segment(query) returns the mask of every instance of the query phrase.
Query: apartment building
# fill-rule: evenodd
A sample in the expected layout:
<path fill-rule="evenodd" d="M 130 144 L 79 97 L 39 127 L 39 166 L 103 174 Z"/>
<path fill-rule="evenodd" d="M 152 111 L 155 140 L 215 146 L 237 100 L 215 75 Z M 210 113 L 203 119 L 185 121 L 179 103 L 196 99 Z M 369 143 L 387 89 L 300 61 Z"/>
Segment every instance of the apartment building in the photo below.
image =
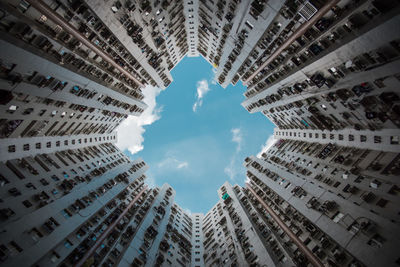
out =
<path fill-rule="evenodd" d="M 270 36 L 268 49 L 244 73 L 242 78 L 248 85 L 243 105 L 250 113 L 261 112 L 277 126 L 274 133 L 276 143 L 259 158 L 252 156 L 245 160 L 248 180 L 247 192 L 251 200 L 270 214 L 269 219 L 290 240 L 289 253 L 294 248 L 301 251 L 304 258 L 315 265 L 326 264 L 337 266 L 396 266 L 400 263 L 396 249 L 399 244 L 398 204 L 399 142 L 398 88 L 399 84 L 399 33 L 395 29 L 400 25 L 399 4 L 388 1 L 328 1 L 325 5 L 319 6 L 310 0 L 306 5 L 298 7 L 298 13 L 287 23 L 276 24 L 276 34 Z M 312 15 L 307 18 L 303 8 L 308 8 Z"/>
<path fill-rule="evenodd" d="M 162 264 L 162 266 L 190 266 L 192 257 L 193 245 L 192 241 L 193 225 L 193 221 L 192 216 L 185 211 L 175 203 L 174 203 L 171 209 L 171 213 L 168 221 L 167 230 L 164 236 L 164 241 L 168 242 L 169 248 L 166 252 L 164 249 L 165 257 L 165 263 Z M 163 252 L 159 250 L 159 253 Z"/>
<path fill-rule="evenodd" d="M 164 13 L 169 15 L 173 10 L 167 10 L 169 5 L 152 4 L 148 1 L 112 1 L 91 0 L 87 1 L 75 1 L 75 6 L 78 6 L 77 2 L 81 2 L 79 9 L 85 8 L 85 12 L 93 12 L 89 16 L 85 15 L 86 19 L 93 20 L 92 15 L 97 19 L 93 22 L 96 26 L 97 21 L 101 21 L 122 45 L 133 58 L 134 67 L 139 70 L 139 76 L 149 80 L 151 85 L 161 88 L 165 88 L 172 82 L 172 78 L 169 72 L 170 57 L 167 56 L 165 41 L 168 35 L 163 35 L 165 32 L 164 25 L 171 23 L 172 28 L 172 21 L 166 20 L 162 17 Z"/>
<path fill-rule="evenodd" d="M 203 1 L 199 1 L 198 16 L 198 43 L 197 50 L 207 61 L 215 67 L 219 65 L 225 43 L 232 26 L 232 24 L 235 12 L 239 7 L 238 1 L 209 1 L 205 0 Z"/>
<path fill-rule="evenodd" d="M 270 25 L 285 5 L 285 1 L 230 1 L 229 11 L 221 15 L 225 18 L 221 21 L 211 21 L 217 25 L 222 25 L 222 40 L 217 46 L 218 57 L 213 61 L 216 66 L 215 79 L 225 89 L 231 82 L 234 86 L 241 77 L 240 75 L 243 70 L 243 65 L 250 65 L 249 61 L 257 55 L 256 47 L 260 39 L 264 36 L 266 29 L 266 25 Z M 225 1 L 219 1 L 216 5 L 221 5 Z"/>
<path fill-rule="evenodd" d="M 191 249 L 192 219 L 173 202 L 175 192 L 167 185 L 149 190 L 144 184 L 146 165 L 140 158 L 132 162 L 113 144 L 117 141 L 115 129 L 128 115 L 139 116 L 144 110 L 142 89 L 145 84 L 165 88 L 172 80 L 169 72 L 188 51 L 183 1 L 151 5 L 140 5 L 93 1 L 5 1 L 0 4 L 3 15 L 1 21 L 0 55 L 2 89 L 1 94 L 0 187 L 1 235 L 1 264 L 5 266 L 79 266 L 90 264 L 98 266 L 159 264 L 165 260 L 165 265 L 191 265 Z M 156 20 L 152 16 L 163 16 Z"/>
<path fill-rule="evenodd" d="M 0 94 L 4 97 L 0 106 L 1 133 L 0 140 L 0 160 L 3 161 L 30 156 L 34 156 L 41 153 L 49 153 L 62 150 L 73 149 L 103 143 L 115 142 L 117 139 L 115 129 L 128 115 L 107 110 L 55 99 L 51 96 L 40 96 L 24 93 L 32 91 L 19 90 L 17 85 L 13 91 L 2 90 Z M 30 85 L 31 89 L 36 89 L 38 93 L 40 88 Z M 11 87 L 9 83 L 3 83 Z M 20 86 L 25 86 L 21 82 Z"/>
<path fill-rule="evenodd" d="M 118 39 L 122 40 L 123 45 L 127 48 L 140 64 L 142 64 L 145 71 L 139 74 L 146 76 L 150 75 L 155 82 L 153 85 L 161 88 L 165 88 L 173 81 L 170 72 L 176 65 L 188 52 L 188 47 L 187 29 L 189 25 L 188 19 L 193 27 L 194 7 L 183 0 L 177 1 L 111 1 L 104 3 L 104 1 L 96 0 L 98 1 L 86 1 L 90 9 L 94 11 L 100 20 L 104 21 L 105 25 L 109 25 L 111 31 L 116 33 Z M 121 26 L 125 27 L 127 31 L 121 31 Z M 130 38 L 131 36 L 133 40 L 133 44 Z"/>
<path fill-rule="evenodd" d="M 131 203 L 135 203 L 134 197 L 139 197 L 142 193 L 144 172 L 147 168 L 144 162 L 140 159 L 131 162 L 123 153 L 110 142 L 106 143 L 90 144 L 73 149 L 67 149 L 50 153 L 40 153 L 33 157 L 29 156 L 0 162 L 1 174 L 1 256 L 2 266 L 24 266 L 37 265 L 47 266 L 60 264 L 65 258 L 82 240 L 91 235 L 100 235 L 102 229 L 116 219 L 126 206 Z"/>
<path fill-rule="evenodd" d="M 111 143 L 107 143 L 74 149 L 11 160 L 0 164 L 1 172 L 1 256 L 2 266 L 81 266 L 89 264 L 99 266 L 191 266 L 192 246 L 193 219 L 174 202 L 175 191 L 166 183 L 160 188 L 149 189 L 144 183 L 147 166 L 140 158 L 132 162 Z"/>
<path fill-rule="evenodd" d="M 187 56 L 190 57 L 198 57 L 199 55 L 198 48 L 197 50 L 199 39 L 198 33 L 199 23 L 199 15 L 198 17 L 199 9 L 199 1 L 184 1 L 185 22 L 186 30 L 187 34 L 188 50 Z"/>
<path fill-rule="evenodd" d="M 189 266 L 194 267 L 205 266 L 204 261 L 204 248 L 203 241 L 204 243 L 203 221 L 204 215 L 201 213 L 192 213 L 191 218 L 192 216 L 192 236 L 191 240 L 192 248 L 191 265 Z"/>
<path fill-rule="evenodd" d="M 116 264 L 119 266 L 190 266 L 191 258 L 191 247 L 192 221 L 189 215 L 180 208 L 174 201 L 175 192 L 169 185 L 165 184 L 160 188 L 151 189 L 153 197 L 145 207 L 149 210 L 142 215 L 142 220 L 140 224 L 135 226 L 137 230 L 119 264 L 114 262 L 112 265 Z"/>
<path fill-rule="evenodd" d="M 117 63 L 119 56 L 107 45 L 102 46 L 109 54 L 107 55 L 98 48 L 101 44 L 96 33 L 82 30 L 78 33 L 68 29 L 72 24 L 76 27 L 83 24 L 80 11 L 76 15 L 60 2 L 49 4 L 54 10 L 47 16 L 42 14 L 48 12 L 49 5 L 37 1 L 37 7 L 29 6 L 25 1 L 5 1 L 0 4 L 4 15 L 1 21 L 0 55 L 1 59 L 1 102 L 0 106 L 1 116 L 0 160 L 4 161 L 39 155 L 115 142 L 116 138 L 115 128 L 129 115 L 139 116 L 147 106 L 142 102 L 141 83 L 136 77 L 134 72 L 128 72 Z M 96 46 L 85 38 L 89 36 Z"/>
<path fill-rule="evenodd" d="M 216 205 L 205 215 L 203 220 L 204 244 L 204 260 L 205 266 L 261 266 L 263 265 L 274 266 L 281 260 L 285 262 L 288 258 L 279 254 L 279 258 L 272 254 L 272 247 L 267 243 L 268 235 L 266 225 L 256 224 L 250 216 L 251 208 L 243 197 L 245 196 L 239 186 L 232 187 L 227 181 L 218 191 L 220 199 Z M 290 259 L 286 266 L 294 266 Z"/>
<path fill-rule="evenodd" d="M 400 245 L 399 217 L 400 131 L 399 89 L 400 84 L 399 5 L 395 0 L 263 1 L 214 0 L 144 1 L 59 0 L 33 1 L 6 0 L 1 2 L 0 37 L 0 233 L 0 264 L 6 266 L 350 266 L 398 266 L 400 262 L 396 248 Z M 144 111 L 143 92 L 145 85 L 166 88 L 172 81 L 170 71 L 186 56 L 203 56 L 215 69 L 215 80 L 223 87 L 241 80 L 248 86 L 242 105 L 251 113 L 260 112 L 274 123 L 276 143 L 259 158 L 252 156 L 245 159 L 248 182 L 245 187 L 226 183 L 218 189 L 219 202 L 206 214 L 186 212 L 174 202 L 176 192 L 168 184 L 150 189 L 144 183 L 147 166 L 141 158 L 131 162 L 116 146 L 116 127 L 129 115 L 138 116 Z"/>
<path fill-rule="evenodd" d="M 245 164 L 248 169 L 247 175 L 250 180 L 249 186 L 282 218 L 293 218 L 285 222 L 291 229 L 320 259 L 342 265 L 356 261 L 368 266 L 384 265 L 389 266 L 395 266 L 399 261 L 396 248 L 399 244 L 398 205 L 398 183 L 399 161 L 398 152 L 373 150 L 369 148 L 364 148 L 343 146 L 333 143 L 325 144 L 303 140 L 279 139 L 272 148 L 263 154 L 261 158 L 251 157 L 247 158 Z"/>
<path fill-rule="evenodd" d="M 280 127 L 337 128 L 344 128 L 348 126 L 358 129 L 372 128 L 373 130 L 385 127 L 396 128 L 397 122 L 390 126 L 390 119 L 383 119 L 387 124 L 382 126 L 373 122 L 380 120 L 375 112 L 374 107 L 365 114 L 366 105 L 373 106 L 374 97 L 363 99 L 368 96 L 381 96 L 379 101 L 389 105 L 395 101 L 390 93 L 397 82 L 398 57 L 399 53 L 398 42 L 399 35 L 394 28 L 399 24 L 398 5 L 393 2 L 364 1 L 357 4 L 351 2 L 341 1 L 331 9 L 322 9 L 317 12 L 326 11 L 310 18 L 321 18 L 314 24 L 302 24 L 291 36 L 285 30 L 280 40 L 281 45 L 276 44 L 271 49 L 272 56 L 268 56 L 264 62 L 260 61 L 258 68 L 256 63 L 244 77 L 249 85 L 245 94 L 246 100 L 241 104 L 250 112 L 262 112 Z M 325 111 L 333 115 L 324 119 L 319 118 L 307 119 L 312 115 L 316 116 Z M 348 113 L 342 119 L 339 113 L 342 109 L 357 110 L 356 115 Z M 362 119 L 371 120 L 371 125 L 359 123 Z M 301 107 L 306 104 L 308 108 L 307 113 Z M 293 107 L 293 113 L 285 111 Z M 283 120 L 283 114 L 289 117 Z M 352 122 L 340 122 L 344 119 Z M 381 108 L 378 102 L 377 109 Z"/>

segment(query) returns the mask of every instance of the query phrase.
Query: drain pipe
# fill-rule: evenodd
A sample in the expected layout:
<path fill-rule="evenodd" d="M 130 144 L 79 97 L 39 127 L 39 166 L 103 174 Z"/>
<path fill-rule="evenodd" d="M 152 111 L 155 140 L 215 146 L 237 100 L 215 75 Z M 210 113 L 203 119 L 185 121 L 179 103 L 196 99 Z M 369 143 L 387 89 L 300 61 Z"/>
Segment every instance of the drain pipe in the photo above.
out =
<path fill-rule="evenodd" d="M 302 24 L 282 45 L 278 47 L 268 59 L 255 71 L 254 70 L 253 74 L 244 81 L 243 82 L 244 85 L 247 85 L 249 81 L 253 79 L 256 75 L 279 56 L 282 51 L 292 44 L 295 40 L 301 36 L 310 28 L 321 18 L 335 5 L 341 0 L 330 0 L 327 4 L 320 9 L 310 20 Z"/>
<path fill-rule="evenodd" d="M 279 226 L 289 237 L 296 245 L 301 252 L 305 255 L 313 266 L 318 267 L 324 267 L 323 263 L 315 256 L 312 252 L 291 230 L 282 220 L 273 210 L 270 206 L 267 205 L 261 197 L 257 195 L 253 188 L 251 188 L 250 184 L 246 182 L 246 186 L 252 194 L 252 195 L 256 197 L 262 206 L 265 208 L 272 218 Z"/>
<path fill-rule="evenodd" d="M 67 32 L 73 36 L 82 43 L 93 51 L 104 60 L 106 61 L 135 82 L 137 84 L 141 87 L 144 87 L 144 84 L 143 84 L 129 72 L 122 67 L 113 60 L 109 55 L 105 53 L 85 37 L 63 18 L 53 10 L 46 4 L 41 0 L 26 0 L 29 4 L 55 23 L 55 24 L 59 25 Z"/>
<path fill-rule="evenodd" d="M 80 267 L 90 258 L 97 248 L 101 245 L 104 240 L 120 221 L 123 217 L 129 210 L 137 201 L 145 191 L 147 189 L 147 185 L 145 185 L 143 189 L 139 192 L 119 216 L 101 235 L 97 240 L 95 244 L 89 249 L 81 259 L 75 266 L 76 267 Z"/>

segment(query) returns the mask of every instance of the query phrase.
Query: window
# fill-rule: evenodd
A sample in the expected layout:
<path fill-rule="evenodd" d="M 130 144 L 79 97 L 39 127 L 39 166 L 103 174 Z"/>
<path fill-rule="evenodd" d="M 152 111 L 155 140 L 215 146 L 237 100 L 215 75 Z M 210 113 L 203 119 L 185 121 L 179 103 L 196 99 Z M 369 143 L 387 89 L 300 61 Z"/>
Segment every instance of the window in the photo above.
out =
<path fill-rule="evenodd" d="M 11 114 L 15 112 L 18 108 L 18 106 L 12 105 L 11 105 L 8 110 L 7 112 L 11 113 Z"/>
<path fill-rule="evenodd" d="M 46 179 L 45 180 L 44 178 L 40 180 L 40 183 L 45 186 L 49 185 L 49 184 Z"/>
<path fill-rule="evenodd" d="M 64 246 L 67 248 L 69 248 L 73 245 L 72 242 L 67 239 L 66 241 L 65 239 Z"/>
<path fill-rule="evenodd" d="M 47 17 L 45 15 L 41 15 L 39 19 L 37 20 L 41 23 L 43 23 L 47 21 Z"/>
<path fill-rule="evenodd" d="M 4 185 L 9 183 L 9 182 L 5 177 L 0 174 L 0 186 L 4 186 Z"/>
<path fill-rule="evenodd" d="M 41 143 L 36 143 L 36 146 L 35 144 L 36 149 L 41 149 Z"/>
<path fill-rule="evenodd" d="M 38 241 L 39 239 L 43 237 L 43 235 L 37 228 L 33 228 L 28 232 L 31 237 L 34 241 Z"/>
<path fill-rule="evenodd" d="M 371 246 L 380 248 L 385 241 L 386 240 L 379 235 L 380 234 L 376 234 L 366 243 Z"/>
<path fill-rule="evenodd" d="M 362 142 L 366 142 L 367 141 L 367 137 L 365 135 L 361 135 L 360 138 L 361 143 Z"/>
<path fill-rule="evenodd" d="M 56 147 L 59 147 L 60 145 L 60 141 L 56 141 Z"/>
<path fill-rule="evenodd" d="M 399 136 L 391 136 L 390 139 L 390 143 L 393 144 L 399 144 Z"/>
<path fill-rule="evenodd" d="M 388 200 L 382 198 L 375 204 L 378 206 L 384 208 L 388 202 Z"/>
<path fill-rule="evenodd" d="M 21 203 L 27 208 L 31 207 L 32 205 L 32 203 L 28 200 L 26 200 Z"/>
<path fill-rule="evenodd" d="M 65 140 L 64 143 L 65 146 L 69 145 L 68 144 L 68 140 Z"/>
<path fill-rule="evenodd" d="M 25 151 L 29 151 L 30 147 L 30 145 L 28 144 L 24 144 L 23 147 L 24 152 Z"/>
<path fill-rule="evenodd" d="M 47 148 L 51 148 L 51 142 L 47 142 L 46 145 Z"/>
<path fill-rule="evenodd" d="M 252 29 L 255 27 L 247 20 L 245 24 L 247 26 L 251 29 Z"/>
<path fill-rule="evenodd" d="M 61 214 L 67 219 L 73 215 L 66 209 L 65 209 L 61 211 Z"/>
<path fill-rule="evenodd" d="M 27 183 L 25 186 L 28 188 L 35 189 L 37 188 L 31 183 Z"/>
<path fill-rule="evenodd" d="M 8 146 L 8 152 L 10 152 L 11 153 L 16 151 L 16 149 L 15 145 L 12 145 Z"/>
<path fill-rule="evenodd" d="M 24 250 L 14 241 L 11 241 L 10 244 L 10 249 L 20 253 L 21 252 Z"/>
<path fill-rule="evenodd" d="M 336 182 L 333 186 L 333 187 L 337 188 L 341 183 L 340 182 Z"/>
<path fill-rule="evenodd" d="M 57 253 L 53 251 L 51 255 L 51 259 L 50 259 L 52 263 L 55 263 L 60 257 Z"/>

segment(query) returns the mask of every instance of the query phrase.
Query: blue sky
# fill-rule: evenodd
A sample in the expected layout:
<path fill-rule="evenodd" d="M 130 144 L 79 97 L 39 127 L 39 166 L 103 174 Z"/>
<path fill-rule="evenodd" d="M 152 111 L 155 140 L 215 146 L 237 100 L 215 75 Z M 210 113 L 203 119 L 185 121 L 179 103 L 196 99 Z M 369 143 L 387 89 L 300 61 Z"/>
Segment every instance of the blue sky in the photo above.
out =
<path fill-rule="evenodd" d="M 118 129 L 119 133 L 119 146 L 133 159 L 141 157 L 150 167 L 147 173 L 148 183 L 160 186 L 164 183 L 170 184 L 176 191 L 176 201 L 182 208 L 195 212 L 201 212 L 206 213 L 218 200 L 217 189 L 226 181 L 235 184 L 243 185 L 246 171 L 242 164 L 246 156 L 255 155 L 270 141 L 274 126 L 269 120 L 260 113 L 250 114 L 240 105 L 244 98 L 243 93 L 246 89 L 240 82 L 235 86 L 231 85 L 224 89 L 213 81 L 213 75 L 212 66 L 201 57 L 195 58 L 186 57 L 171 71 L 174 80 L 168 88 L 162 91 L 156 88 L 144 88 L 145 101 L 149 106 L 148 110 L 138 118 L 133 117 Z"/>

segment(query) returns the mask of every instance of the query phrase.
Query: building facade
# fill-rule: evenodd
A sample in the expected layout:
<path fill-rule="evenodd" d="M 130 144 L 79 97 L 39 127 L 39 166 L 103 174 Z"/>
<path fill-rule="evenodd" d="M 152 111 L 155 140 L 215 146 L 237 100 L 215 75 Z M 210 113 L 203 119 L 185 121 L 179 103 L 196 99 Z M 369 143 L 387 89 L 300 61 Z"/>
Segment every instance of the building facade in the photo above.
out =
<path fill-rule="evenodd" d="M 375 266 L 379 265 L 394 266 L 400 264 L 396 249 L 400 242 L 397 207 L 399 203 L 398 195 L 399 149 L 398 76 L 399 50 L 397 46 L 399 35 L 394 29 L 399 23 L 398 4 L 386 2 L 379 3 L 367 1 L 354 5 L 341 1 L 321 16 L 314 26 L 291 33 L 297 37 L 292 40 L 285 30 L 281 36 L 289 37 L 272 46 L 268 56 L 252 67 L 244 76 L 249 85 L 245 95 L 247 99 L 241 104 L 250 112 L 261 112 L 277 126 L 274 134 L 276 143 L 260 157 L 248 157 L 245 162 L 249 180 L 248 189 L 254 201 L 265 204 L 279 216 L 273 222 L 283 221 L 280 230 L 287 228 L 324 264 L 344 266 Z M 316 8 L 314 17 L 323 9 Z"/>
<path fill-rule="evenodd" d="M 204 258 L 205 266 L 289 266 L 294 266 L 293 261 L 286 255 L 284 251 L 276 241 L 274 236 L 269 233 L 268 226 L 261 220 L 259 220 L 257 213 L 247 199 L 242 188 L 238 186 L 232 186 L 227 182 L 217 191 L 221 199 L 205 216 L 203 221 L 204 241 Z"/>
<path fill-rule="evenodd" d="M 6 266 L 346 266 L 399 266 L 400 260 L 396 249 L 400 244 L 399 214 L 400 136 L 400 64 L 399 5 L 397 1 L 305 0 L 270 1 L 206 0 L 153 1 L 49 0 L 3 0 L 0 5 L 0 264 Z M 146 108 L 143 93 L 147 85 L 165 89 L 173 80 L 170 72 L 186 55 L 190 57 L 203 56 L 215 69 L 215 79 L 223 88 L 241 81 L 248 86 L 242 106 L 251 113 L 260 112 L 275 124 L 275 144 L 259 157 L 246 157 L 247 186 L 224 184 L 218 189 L 219 200 L 209 212 L 188 214 L 174 201 L 176 192 L 168 185 L 151 188 L 145 185 L 146 165 L 142 159 L 132 161 L 115 146 L 117 126 L 129 116 L 140 116 Z"/>
<path fill-rule="evenodd" d="M 326 10 L 310 1 L 315 9 L 308 22 L 317 16 L 318 20 L 310 25 L 290 23 L 281 32 L 277 30 L 276 37 L 262 58 L 247 70 L 242 78 L 248 85 L 243 105 L 250 113 L 261 112 L 277 126 L 274 133 L 276 143 L 259 157 L 250 157 L 245 160 L 248 180 L 247 191 L 253 201 L 270 213 L 273 223 L 292 240 L 300 239 L 300 243 L 293 248 L 301 249 L 304 257 L 310 250 L 320 263 L 335 266 L 398 266 L 399 260 L 396 248 L 400 244 L 397 206 L 399 202 L 398 194 L 399 156 L 399 117 L 398 106 L 399 64 L 398 33 L 395 29 L 400 24 L 398 3 L 366 1 L 356 4 L 344 1 L 328 1 Z M 300 6 L 298 17 L 300 21 L 305 19 L 299 12 L 304 8 Z M 308 262 L 312 261 L 311 257 L 306 257 Z"/>
<path fill-rule="evenodd" d="M 143 194 L 143 188 L 144 172 L 147 167 L 141 159 L 132 162 L 117 148 L 110 142 L 97 144 L 91 144 L 72 149 L 67 149 L 50 153 L 40 153 L 35 156 L 29 156 L 1 162 L 1 255 L 2 265 L 9 266 L 24 266 L 37 264 L 42 266 L 57 265 L 64 260 L 71 251 L 83 240 L 91 236 L 100 236 L 102 228 L 114 221 L 126 206 L 131 203 L 135 203 L 134 198 Z"/>
<path fill-rule="evenodd" d="M 398 261 L 396 247 L 399 243 L 397 210 L 398 202 L 398 183 L 394 180 L 398 175 L 398 153 L 377 151 L 353 147 L 345 147 L 332 144 L 322 144 L 303 141 L 279 139 L 276 144 L 259 158 L 253 157 L 246 159 L 247 175 L 250 180 L 249 184 L 265 203 L 277 211 L 281 218 L 290 219 L 285 222 L 298 237 L 322 260 L 341 265 L 358 262 L 366 266 L 372 266 L 382 264 L 389 266 L 395 266 Z"/>

